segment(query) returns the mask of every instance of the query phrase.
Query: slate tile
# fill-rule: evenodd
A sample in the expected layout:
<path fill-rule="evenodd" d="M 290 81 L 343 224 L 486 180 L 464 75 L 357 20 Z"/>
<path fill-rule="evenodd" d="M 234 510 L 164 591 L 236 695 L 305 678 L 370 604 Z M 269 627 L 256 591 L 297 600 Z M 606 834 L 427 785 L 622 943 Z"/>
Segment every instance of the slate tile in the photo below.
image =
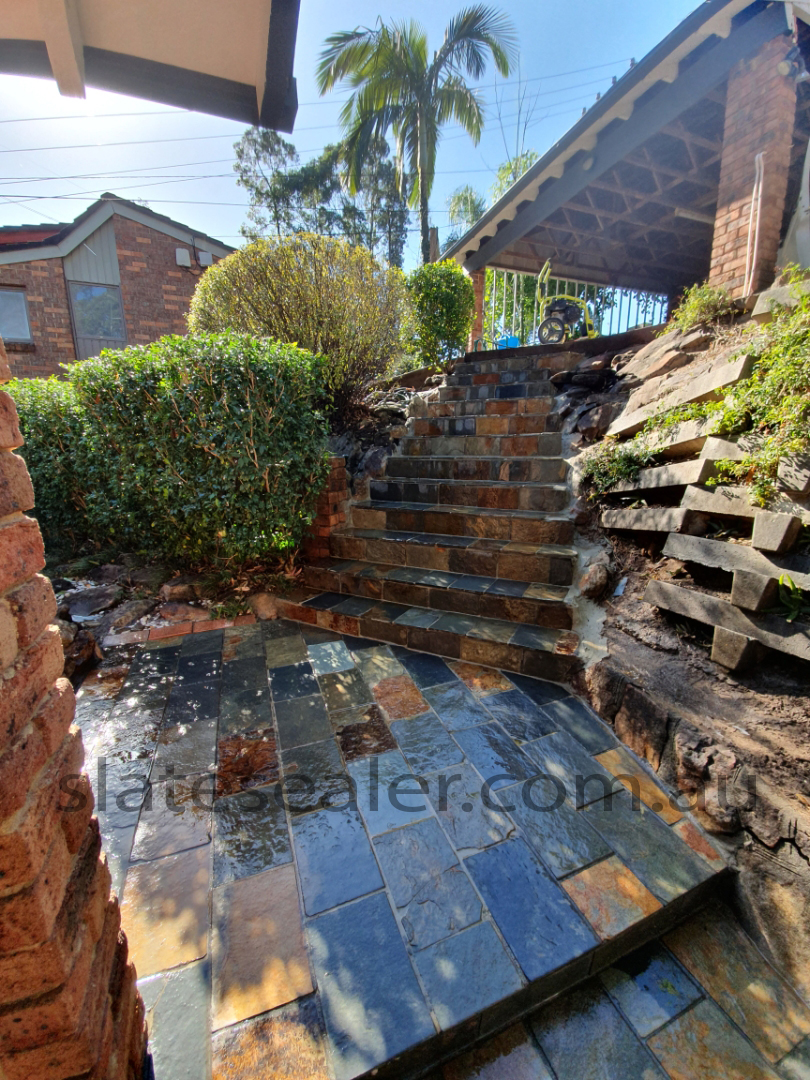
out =
<path fill-rule="evenodd" d="M 417 686 L 422 689 L 455 680 L 448 666 L 441 658 L 427 654 L 412 651 L 394 646 L 393 651 L 394 655 L 404 667 Z"/>
<path fill-rule="evenodd" d="M 293 814 L 307 813 L 328 806 L 345 805 L 353 799 L 348 775 L 345 771 L 335 738 L 324 740 L 284 751 L 282 757 L 283 781 L 282 794 L 286 807 Z"/>
<path fill-rule="evenodd" d="M 136 830 L 136 822 L 123 828 L 111 829 L 107 832 L 102 825 L 101 830 L 104 852 L 106 856 L 111 876 L 111 892 L 120 898 L 123 894 L 125 882 L 130 865 L 131 850 Z"/>
<path fill-rule="evenodd" d="M 95 769 L 88 772 L 95 798 L 95 809 L 101 830 L 105 834 L 117 829 L 132 828 L 136 827 L 143 804 L 152 802 L 152 784 L 150 780 L 151 760 L 138 760 L 120 763 L 101 758 L 97 760 Z"/>
<path fill-rule="evenodd" d="M 710 867 L 679 839 L 678 835 L 641 804 L 634 810 L 630 794 L 622 790 L 610 799 L 593 803 L 585 809 L 588 820 L 622 860 L 654 895 L 665 904 L 713 876 Z"/>
<path fill-rule="evenodd" d="M 210 1036 L 209 1009 L 211 990 L 210 965 L 205 961 L 198 961 L 176 970 L 138 980 L 138 988 L 144 1003 L 149 1034 L 148 1049 L 156 1077 L 170 1076 L 176 1080 L 207 1080 L 211 1074 L 208 1050 Z"/>
<path fill-rule="evenodd" d="M 269 674 L 269 683 L 273 701 L 278 702 L 300 697 L 304 697 L 318 693 L 318 684 L 309 661 L 284 667 L 272 669 Z"/>
<path fill-rule="evenodd" d="M 748 1080 L 778 1080 L 777 1074 L 713 1001 L 705 998 L 652 1036 L 648 1041 L 649 1048 L 663 1066 L 671 1080 L 692 1080 L 696 1076 L 702 1080 L 728 1080 L 733 1077 Z"/>
<path fill-rule="evenodd" d="M 336 1080 L 347 1080 L 367 1071 L 432 1036 L 435 1030 L 386 897 L 380 893 L 325 914 L 307 924 L 317 984 L 321 995 Z M 386 956 L 386 964 L 368 964 L 369 953 Z"/>
<path fill-rule="evenodd" d="M 430 805 L 426 797 L 427 782 L 414 777 L 401 753 L 396 750 L 387 753 L 358 759 L 347 764 L 348 770 L 356 786 L 357 804 L 370 833 L 373 836 L 431 815 Z"/>
<path fill-rule="evenodd" d="M 390 720 L 403 719 L 423 713 L 428 707 L 427 703 L 414 682 L 407 674 L 382 680 L 373 688 L 373 695 L 379 705 Z"/>
<path fill-rule="evenodd" d="M 338 614 L 358 617 L 363 615 L 375 605 L 375 600 L 362 597 L 350 596 L 330 610 Z"/>
<path fill-rule="evenodd" d="M 776 1062 L 810 1032 L 810 1008 L 803 1003 L 788 984 L 765 959 L 725 905 L 716 903 L 693 916 L 665 937 L 664 942 L 711 996 L 735 1021 L 767 1060 Z"/>
<path fill-rule="evenodd" d="M 346 762 L 374 754 L 378 754 L 397 749 L 397 743 L 383 718 L 378 706 L 370 705 L 365 707 L 330 713 L 330 719 L 335 730 L 341 751 Z"/>
<path fill-rule="evenodd" d="M 510 680 L 538 705 L 543 705 L 548 702 L 560 700 L 570 696 L 570 692 L 566 688 L 555 683 L 523 675 L 510 673 Z"/>
<path fill-rule="evenodd" d="M 193 654 L 187 656 L 183 654 L 179 657 L 175 680 L 187 685 L 193 685 L 204 681 L 221 677 L 222 669 L 222 663 L 221 656 L 222 646 L 221 641 L 217 651 L 202 652 Z M 206 635 L 201 635 L 198 640 L 203 640 Z"/>
<path fill-rule="evenodd" d="M 617 746 L 597 755 L 596 760 L 621 782 L 624 787 L 643 802 L 669 824 L 679 821 L 683 815 L 677 808 L 676 800 L 661 789 L 644 768 L 624 747 Z"/>
<path fill-rule="evenodd" d="M 501 672 L 495 669 L 480 666 L 462 661 L 451 661 L 448 665 L 453 672 L 477 698 L 483 698 L 510 691 L 514 689 L 512 682 Z"/>
<path fill-rule="evenodd" d="M 384 679 L 399 676 L 405 674 L 405 670 L 398 660 L 394 657 L 390 647 L 375 645 L 374 647 L 357 650 L 353 650 L 352 654 L 367 685 L 372 688 Z"/>
<path fill-rule="evenodd" d="M 511 597 L 522 597 L 530 584 L 526 582 L 504 579 L 496 579 L 487 591 L 487 595 L 493 595 Z"/>
<path fill-rule="evenodd" d="M 533 742 L 524 744 L 523 751 L 539 767 L 539 771 L 552 777 L 563 784 L 567 799 L 578 808 L 596 800 L 602 799 L 618 785 L 610 773 L 583 749 L 582 745 L 565 732 L 557 732 Z"/>
<path fill-rule="evenodd" d="M 538 771 L 501 727 L 495 723 L 489 724 L 454 732 L 454 736 L 467 757 L 477 770 L 492 791 L 527 779 Z"/>
<path fill-rule="evenodd" d="M 570 898 L 602 940 L 609 940 L 661 909 L 661 904 L 617 857 L 612 856 L 580 871 L 564 880 L 561 884 Z"/>
<path fill-rule="evenodd" d="M 435 711 L 446 728 L 452 732 L 482 724 L 492 723 L 491 715 L 460 681 L 454 681 L 425 689 L 425 696 L 430 705 Z"/>
<path fill-rule="evenodd" d="M 521 989 L 524 982 L 489 922 L 482 922 L 416 953 L 415 962 L 431 1005 L 442 1030 L 447 1030 L 479 1013 L 484 1009 Z"/>
<path fill-rule="evenodd" d="M 223 649 L 224 635 L 223 628 L 201 634 L 184 636 L 179 651 L 178 667 L 182 667 L 186 661 L 192 658 L 212 656 L 219 658 Z"/>
<path fill-rule="evenodd" d="M 434 630 L 458 635 L 463 637 L 468 635 L 479 625 L 481 621 L 475 617 L 462 614 L 449 613 L 441 616 L 437 622 L 433 625 Z"/>
<path fill-rule="evenodd" d="M 702 992 L 672 955 L 655 942 L 626 956 L 599 974 L 603 986 L 639 1035 L 645 1038 L 683 1011 L 702 996 Z"/>
<path fill-rule="evenodd" d="M 465 872 L 461 867 L 440 826 L 433 817 L 374 838 L 374 848 L 408 941 L 415 949 L 420 949 L 481 920 L 482 905 Z"/>
<path fill-rule="evenodd" d="M 559 1080 L 666 1080 L 666 1076 L 595 981 L 589 983 L 557 999 L 542 1009 L 530 1025 Z M 700 1077 L 704 1080 L 706 1074 L 698 1070 L 690 1074 L 690 1080 Z"/>
<path fill-rule="evenodd" d="M 417 567 L 395 567 L 385 574 L 387 580 L 410 584 L 420 584 L 428 572 L 426 569 Z"/>
<path fill-rule="evenodd" d="M 215 800 L 213 811 L 213 885 L 217 886 L 233 880 L 248 876 L 291 861 L 292 855 L 283 803 L 278 799 L 275 787 L 253 789 Z"/>
<path fill-rule="evenodd" d="M 414 607 L 408 609 L 394 621 L 398 625 L 409 626 L 423 628 L 429 628 L 435 625 L 439 620 L 441 616 L 439 612 L 429 609 Z"/>
<path fill-rule="evenodd" d="M 164 708 L 170 695 L 174 679 L 174 675 L 166 674 L 156 674 L 152 675 L 142 674 L 131 676 L 126 679 L 115 703 L 116 708 L 126 707 L 133 710 L 148 710 Z M 81 696 L 77 700 L 77 713 L 79 704 L 83 704 Z"/>
<path fill-rule="evenodd" d="M 199 720 L 210 720 L 218 717 L 220 696 L 220 679 L 218 675 L 198 682 L 184 682 L 179 677 L 175 679 L 165 710 L 164 719 L 167 724 L 192 723 Z"/>
<path fill-rule="evenodd" d="M 428 784 L 428 797 L 440 823 L 457 851 L 477 851 L 499 842 L 514 832 L 514 825 L 493 800 L 493 796 L 483 792 L 483 782 L 477 772 L 468 763 L 464 762 L 445 771 L 424 777 Z"/>
<path fill-rule="evenodd" d="M 366 682 L 360 670 L 353 665 L 352 669 L 320 676 L 319 683 L 326 707 L 330 712 L 343 710 L 367 705 L 373 702 L 374 696 L 371 689 Z"/>
<path fill-rule="evenodd" d="M 554 1080 L 534 1040 L 522 1022 L 495 1036 L 490 1037 L 445 1065 L 441 1074 L 442 1080 L 530 1080 Z"/>
<path fill-rule="evenodd" d="M 483 593 L 487 591 L 494 583 L 494 578 L 472 575 L 459 575 L 454 584 L 454 588 L 470 592 Z"/>
<path fill-rule="evenodd" d="M 591 826 L 583 814 L 577 811 L 564 798 L 562 788 L 553 782 L 551 778 L 540 776 L 521 784 L 503 788 L 496 795 L 497 802 L 505 808 L 520 828 L 525 839 L 557 879 L 611 854 L 611 849 Z"/>
<path fill-rule="evenodd" d="M 289 1080 L 297 1076 L 309 1080 L 331 1080 L 326 1056 L 325 1033 L 315 993 L 216 1033 L 211 1040 L 214 1076 L 219 1080 L 256 1080 L 260 1077 L 277 1080 Z"/>
<path fill-rule="evenodd" d="M 337 672 L 343 672 L 354 668 L 355 662 L 345 644 L 341 641 L 336 641 L 307 646 L 311 665 L 314 675 L 323 676 Z"/>
<path fill-rule="evenodd" d="M 549 702 L 543 706 L 543 710 L 553 723 L 553 729 L 565 731 L 583 745 L 589 754 L 598 754 L 618 745 L 618 741 L 613 733 L 583 701 L 573 696 Z"/>
<path fill-rule="evenodd" d="M 164 777 L 167 768 L 171 768 L 176 776 L 215 770 L 216 764 L 217 740 L 217 719 L 196 721 L 195 723 L 165 726 L 161 729 L 157 738 L 152 779 L 158 780 Z"/>
<path fill-rule="evenodd" d="M 334 631 L 324 629 L 324 628 L 307 624 L 302 624 L 299 629 L 302 638 L 307 647 L 318 644 L 322 644 L 341 641 L 341 635 Z"/>
<path fill-rule="evenodd" d="M 687 818 L 683 818 L 673 826 L 673 829 L 688 846 L 711 866 L 715 871 L 719 872 L 726 868 L 726 860 L 716 846 L 711 843 L 705 833 L 694 822 Z"/>
<path fill-rule="evenodd" d="M 779 1071 L 784 1080 L 810 1080 L 810 1037 L 803 1040 L 797 1047 L 780 1062 Z"/>
<path fill-rule="evenodd" d="M 262 786 L 276 781 L 279 775 L 276 737 L 272 726 L 235 735 L 227 735 L 219 739 L 216 791 L 218 797 L 235 794 L 239 791 Z"/>
<path fill-rule="evenodd" d="M 273 639 L 265 641 L 265 652 L 267 665 L 270 670 L 297 665 L 308 660 L 307 646 L 299 633 L 294 636 Z"/>
<path fill-rule="evenodd" d="M 212 890 L 212 1029 L 216 1030 L 267 1011 L 314 991 L 300 916 L 295 871 L 292 863 L 219 886 Z"/>
<path fill-rule="evenodd" d="M 263 680 L 253 687 L 235 689 L 221 696 L 220 703 L 219 730 L 221 734 L 238 734 L 251 729 L 263 728 L 272 724 L 272 716 L 271 701 L 267 681 L 266 669 L 263 668 Z"/>
<path fill-rule="evenodd" d="M 211 837 L 211 814 L 213 778 L 204 774 L 199 776 L 179 778 L 151 785 L 151 799 L 142 805 L 131 855 L 131 861 L 150 861 L 209 844 Z"/>
<path fill-rule="evenodd" d="M 297 860 L 305 911 L 311 916 L 382 888 L 383 884 L 368 838 L 359 815 L 354 809 L 336 810 L 325 808 L 314 813 L 295 817 L 290 826 Z"/>
<path fill-rule="evenodd" d="M 266 646 L 272 641 L 287 638 L 295 638 L 300 637 L 301 627 L 299 624 L 290 620 L 281 619 L 261 621 L 260 625 Z"/>
<path fill-rule="evenodd" d="M 421 715 L 404 720 L 394 722 L 391 726 L 391 730 L 413 771 L 418 775 L 447 768 L 461 761 L 464 756 L 458 745 L 448 733 L 434 712 L 429 711 Z"/>
<path fill-rule="evenodd" d="M 483 703 L 486 708 L 512 738 L 519 742 L 530 742 L 552 733 L 555 729 L 543 710 L 517 688 L 507 692 L 494 695 L 485 699 Z"/>
<path fill-rule="evenodd" d="M 180 652 L 180 645 L 168 646 L 163 645 L 155 648 L 142 647 L 134 656 L 130 669 L 130 676 L 141 674 L 148 676 L 171 674 L 176 670 Z"/>
<path fill-rule="evenodd" d="M 492 619 L 478 618 L 466 634 L 470 639 L 498 644 L 506 644 L 510 642 L 514 634 L 514 623 Z M 495 662 L 494 657 L 498 655 L 498 650 L 488 650 L 487 659 L 491 659 Z"/>
<path fill-rule="evenodd" d="M 551 972 L 593 948 L 599 941 L 570 902 L 567 896 L 521 838 L 510 838 L 502 843 L 467 858 L 465 865 L 491 913 L 499 929 L 528 979 L 533 980 Z"/>
<path fill-rule="evenodd" d="M 421 578 L 421 584 L 436 588 L 450 588 L 460 576 L 457 574 L 434 570 L 427 573 Z"/>
<path fill-rule="evenodd" d="M 358 654 L 370 649 L 380 648 L 380 642 L 374 639 L 346 635 L 342 635 L 342 639 L 349 649 L 353 654 Z M 359 663 L 359 656 L 355 655 L 355 660 Z"/>
<path fill-rule="evenodd" d="M 265 639 L 261 624 L 254 625 L 235 626 L 225 629 L 224 634 L 222 658 L 224 667 L 233 662 L 248 659 L 258 658 L 263 661 L 265 653 L 264 644 Z"/>
<path fill-rule="evenodd" d="M 331 734 L 331 726 L 321 693 L 308 696 L 279 702 L 275 706 L 276 717 L 280 746 L 284 749 L 322 740 Z"/>
<path fill-rule="evenodd" d="M 325 592 L 306 600 L 303 605 L 318 610 L 329 610 L 341 602 L 346 598 L 342 594 L 330 592 Z"/>

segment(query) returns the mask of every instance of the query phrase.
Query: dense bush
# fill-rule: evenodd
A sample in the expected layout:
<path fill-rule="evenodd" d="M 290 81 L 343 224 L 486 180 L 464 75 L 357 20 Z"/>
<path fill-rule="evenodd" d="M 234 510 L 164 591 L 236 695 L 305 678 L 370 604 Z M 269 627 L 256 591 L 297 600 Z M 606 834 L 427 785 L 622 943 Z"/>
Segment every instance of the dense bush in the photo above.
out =
<path fill-rule="evenodd" d="M 414 304 L 416 321 L 416 342 L 425 365 L 438 365 L 444 368 L 449 367 L 453 359 L 465 350 L 475 315 L 475 296 L 472 281 L 454 260 L 423 264 L 408 277 L 408 288 Z"/>
<path fill-rule="evenodd" d="M 49 538 L 69 527 L 120 549 L 148 551 L 193 562 L 245 560 L 290 553 L 298 545 L 313 514 L 315 498 L 327 475 L 326 422 L 313 406 L 322 386 L 324 361 L 290 345 L 230 334 L 164 338 L 154 344 L 111 352 L 70 367 L 66 382 L 13 382 L 9 388 L 18 404 L 26 442 L 24 450 L 37 492 L 37 514 Z M 54 429 L 62 433 L 60 441 L 53 440 Z"/>
<path fill-rule="evenodd" d="M 707 283 L 699 283 L 685 290 L 679 304 L 662 333 L 677 329 L 684 333 L 700 325 L 708 326 L 723 322 L 727 322 L 738 313 L 733 299 L 725 288 L 712 286 Z"/>
<path fill-rule="evenodd" d="M 351 246 L 343 240 L 311 234 L 299 234 L 282 238 L 261 239 L 232 254 L 207 271 L 198 284 L 191 306 L 188 325 L 193 333 L 232 330 L 294 343 L 328 359 L 322 370 L 323 405 L 335 416 L 341 417 L 361 398 L 372 381 L 385 373 L 401 352 L 401 329 L 408 314 L 407 292 L 401 271 L 377 261 L 367 249 Z"/>

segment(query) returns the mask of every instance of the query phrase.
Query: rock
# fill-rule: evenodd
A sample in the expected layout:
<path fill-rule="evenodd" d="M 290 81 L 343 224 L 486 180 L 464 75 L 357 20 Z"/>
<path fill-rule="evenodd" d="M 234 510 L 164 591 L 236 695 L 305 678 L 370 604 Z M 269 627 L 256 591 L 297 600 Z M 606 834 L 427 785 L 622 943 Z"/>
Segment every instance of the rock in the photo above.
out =
<path fill-rule="evenodd" d="M 178 623 L 186 621 L 200 621 L 209 619 L 209 613 L 206 609 L 189 605 L 191 604 L 170 602 L 162 605 L 158 610 L 158 615 L 163 619 L 171 623 Z"/>
<path fill-rule="evenodd" d="M 141 599 L 124 602 L 104 616 L 97 624 L 94 631 L 97 639 L 101 641 L 110 633 L 129 626 L 153 610 L 157 603 L 156 599 Z"/>
<path fill-rule="evenodd" d="M 550 377 L 550 382 L 557 387 L 562 387 L 569 383 L 573 377 L 571 371 L 561 371 L 554 374 Z"/>
<path fill-rule="evenodd" d="M 118 583 L 126 574 L 126 566 L 115 564 L 109 564 L 105 564 L 93 570 L 89 575 L 92 580 L 101 583 Z"/>
<path fill-rule="evenodd" d="M 252 595 L 248 598 L 247 603 L 253 613 L 260 620 L 272 620 L 278 618 L 278 608 L 276 598 L 272 595 L 268 593 L 257 593 Z"/>
<path fill-rule="evenodd" d="M 71 617 L 88 617 L 113 607 L 123 597 L 123 590 L 120 586 L 111 584 L 83 589 L 79 589 L 65 595 L 64 600 L 69 609 Z"/>
<path fill-rule="evenodd" d="M 778 466 L 778 477 L 780 484 L 784 489 L 804 495 L 810 494 L 810 455 L 805 455 L 788 456 L 781 459 Z"/>
<path fill-rule="evenodd" d="M 581 432 L 586 439 L 592 442 L 602 438 L 606 433 L 612 422 L 622 413 L 623 403 L 619 402 L 607 402 L 582 414 L 577 421 L 577 430 Z"/>
<path fill-rule="evenodd" d="M 783 553 L 789 551 L 793 546 L 798 538 L 802 525 L 802 520 L 799 516 L 782 513 L 776 513 L 762 510 L 755 514 L 752 541 L 752 546 L 758 550 L 773 553 Z"/>
<path fill-rule="evenodd" d="M 365 476 L 376 478 L 381 476 L 384 472 L 389 455 L 388 449 L 383 446 L 372 446 L 361 457 L 352 477 L 355 482 Z"/>
<path fill-rule="evenodd" d="M 63 673 L 66 678 L 71 678 L 94 659 L 100 659 L 101 655 L 92 632 L 86 628 L 79 628 L 73 640 L 65 649 L 65 661 Z"/>
<path fill-rule="evenodd" d="M 602 660 L 585 671 L 585 683 L 590 699 L 592 707 L 608 722 L 612 722 L 620 708 L 627 686 L 626 677 Z"/>
<path fill-rule="evenodd" d="M 694 812 L 700 824 L 710 833 L 729 834 L 736 833 L 740 827 L 740 819 L 738 809 L 728 802 L 726 790 L 714 784 L 707 784 L 702 791 L 698 799 Z"/>
<path fill-rule="evenodd" d="M 636 753 L 650 763 L 657 772 L 660 765 L 662 753 L 667 740 L 668 714 L 644 692 L 628 683 L 620 708 L 615 717 L 614 724 L 616 735 Z"/>
<path fill-rule="evenodd" d="M 410 401 L 407 410 L 407 416 L 417 418 L 425 418 L 428 414 L 428 405 L 425 397 L 420 394 L 415 394 Z"/>
<path fill-rule="evenodd" d="M 609 580 L 609 575 L 607 567 L 598 563 L 591 566 L 581 577 L 579 583 L 579 589 L 582 595 L 591 599 L 598 599 L 603 593 L 607 587 Z"/>
<path fill-rule="evenodd" d="M 591 518 L 593 511 L 593 506 L 584 497 L 578 497 L 575 501 L 570 510 L 570 514 L 576 526 L 581 527 L 587 525 Z"/>
<path fill-rule="evenodd" d="M 577 365 L 575 369 L 575 373 L 601 371 L 611 366 L 612 354 L 608 353 L 604 353 L 594 357 L 588 357 Z"/>
<path fill-rule="evenodd" d="M 164 583 L 160 589 L 160 597 L 165 601 L 172 603 L 188 601 L 198 599 L 202 594 L 201 582 L 198 578 L 191 575 L 182 575 Z"/>
<path fill-rule="evenodd" d="M 714 335 L 712 331 L 705 327 L 698 327 L 681 336 L 677 341 L 678 348 L 684 351 L 697 351 L 710 347 L 714 340 Z"/>
<path fill-rule="evenodd" d="M 59 577 L 55 577 L 51 579 L 51 584 L 54 591 L 56 593 L 64 592 L 75 588 L 75 583 L 67 578 Z"/>
<path fill-rule="evenodd" d="M 616 375 L 611 369 L 607 369 L 601 370 L 578 372 L 571 377 L 572 384 L 576 387 L 582 387 L 593 390 L 598 390 L 610 385 L 616 380 Z"/>
<path fill-rule="evenodd" d="M 136 567 L 129 571 L 128 579 L 129 585 L 144 587 L 156 593 L 171 574 L 165 567 L 157 566 Z"/>
<path fill-rule="evenodd" d="M 59 631 L 63 649 L 66 649 L 72 643 L 76 636 L 78 631 L 78 626 L 61 618 L 57 617 L 54 621 L 54 625 L 56 625 Z"/>

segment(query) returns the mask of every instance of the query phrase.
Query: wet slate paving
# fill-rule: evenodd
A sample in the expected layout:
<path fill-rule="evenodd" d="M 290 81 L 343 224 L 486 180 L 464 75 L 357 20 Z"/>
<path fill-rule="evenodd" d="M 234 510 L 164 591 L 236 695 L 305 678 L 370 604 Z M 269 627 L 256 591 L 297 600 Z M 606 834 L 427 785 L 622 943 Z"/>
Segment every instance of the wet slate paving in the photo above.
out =
<path fill-rule="evenodd" d="M 239 962 L 229 958 L 228 981 L 216 977 L 217 1015 L 232 1019 L 234 1036 L 255 1017 L 273 1016 L 292 986 L 310 986 L 325 1044 L 325 1077 L 356 1077 L 403 1053 L 402 1076 L 496 1028 L 518 1007 L 559 990 L 560 972 L 581 981 L 601 943 L 597 900 L 588 896 L 590 868 L 611 867 L 593 880 L 619 883 L 633 875 L 663 904 L 701 885 L 718 870 L 698 855 L 653 811 L 629 809 L 630 795 L 594 758 L 617 743 L 610 729 L 562 686 L 421 654 L 378 642 L 280 621 L 154 643 L 138 652 L 116 702 L 79 706 L 93 740 L 88 758 L 106 760 L 106 802 L 98 814 L 125 906 L 142 901 L 133 938 L 136 965 L 149 972 L 173 972 L 178 957 L 205 956 L 204 944 L 211 905 L 198 891 L 206 872 L 209 889 L 239 888 L 253 927 L 270 918 L 259 945 L 235 949 L 253 965 L 239 988 Z M 688 1007 L 692 984 L 667 952 L 644 970 L 618 968 L 597 986 L 608 1007 L 632 1018 L 633 1039 L 643 1039 Z M 279 910 L 291 911 L 288 880 L 299 888 L 300 923 L 279 928 L 251 896 L 252 884 L 284 899 Z M 261 979 L 255 983 L 256 947 L 271 949 L 283 941 L 284 957 L 268 956 Z M 576 774 L 601 777 L 584 799 L 577 797 Z M 619 915 L 630 899 L 609 898 Z M 608 809 L 604 796 L 612 784 L 618 792 Z M 172 998 L 181 992 L 182 980 L 170 982 Z M 672 982 L 673 1001 L 659 991 Z"/>

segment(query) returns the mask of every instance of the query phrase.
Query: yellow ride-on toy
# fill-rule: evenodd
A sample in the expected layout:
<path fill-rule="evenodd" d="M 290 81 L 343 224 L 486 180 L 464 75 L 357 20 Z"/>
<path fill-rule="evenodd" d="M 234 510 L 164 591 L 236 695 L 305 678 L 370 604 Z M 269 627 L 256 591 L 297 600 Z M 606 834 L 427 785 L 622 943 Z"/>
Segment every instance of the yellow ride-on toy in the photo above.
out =
<path fill-rule="evenodd" d="M 580 327 L 578 336 L 585 336 L 592 338 L 599 336 L 594 324 L 588 303 L 585 298 L 564 294 L 547 295 L 551 268 L 549 259 L 538 277 L 537 296 L 540 321 L 537 332 L 537 342 L 543 344 L 557 344 L 574 335 L 574 328 Z"/>

